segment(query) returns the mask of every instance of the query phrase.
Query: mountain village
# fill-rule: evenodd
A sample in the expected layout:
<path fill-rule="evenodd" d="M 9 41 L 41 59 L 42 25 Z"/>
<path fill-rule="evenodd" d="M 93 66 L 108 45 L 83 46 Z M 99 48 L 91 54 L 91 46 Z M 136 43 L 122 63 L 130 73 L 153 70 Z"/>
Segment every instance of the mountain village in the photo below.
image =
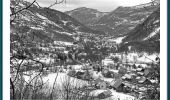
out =
<path fill-rule="evenodd" d="M 98 11 L 86 8 L 78 8 L 74 10 L 63 13 L 50 8 L 40 8 L 36 5 L 32 5 L 27 12 L 21 13 L 19 20 L 14 20 L 11 24 L 11 44 L 10 57 L 11 55 L 10 70 L 11 76 L 10 80 L 11 88 L 10 87 L 11 95 L 11 100 L 55 100 L 159 100 L 160 96 L 160 48 L 159 50 L 160 42 L 160 9 L 157 5 L 155 6 L 148 4 L 139 6 L 134 7 L 119 7 L 112 12 L 108 13 L 96 12 Z M 84 12 L 89 13 L 90 11 L 98 13 L 92 22 L 91 19 L 85 19 L 89 21 L 81 20 L 75 15 Z M 19 4 L 17 9 L 22 8 L 31 3 L 25 1 Z M 126 8 L 128 13 L 124 13 L 118 14 L 122 11 L 123 13 Z M 110 17 L 114 17 L 112 23 L 110 23 Z M 143 6 L 149 9 L 144 11 Z M 12 6 L 16 6 L 14 1 Z M 107 30 L 102 30 L 105 26 Z"/>

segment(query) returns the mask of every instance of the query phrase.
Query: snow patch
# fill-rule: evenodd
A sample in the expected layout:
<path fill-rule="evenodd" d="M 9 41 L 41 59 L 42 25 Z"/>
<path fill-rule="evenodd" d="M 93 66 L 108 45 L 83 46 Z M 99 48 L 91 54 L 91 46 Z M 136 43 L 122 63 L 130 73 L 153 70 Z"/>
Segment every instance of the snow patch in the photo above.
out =
<path fill-rule="evenodd" d="M 42 19 L 46 20 L 49 19 L 43 16 L 38 13 L 36 13 L 37 16 Z"/>
<path fill-rule="evenodd" d="M 43 58 L 45 59 L 41 59 L 40 61 L 45 63 L 48 64 L 52 63 L 53 61 L 53 64 L 55 60 L 50 58 Z"/>
<path fill-rule="evenodd" d="M 27 18 L 26 16 L 22 16 L 22 18 L 28 21 L 30 21 L 30 19 L 27 15 Z"/>
<path fill-rule="evenodd" d="M 70 46 L 74 44 L 70 42 L 58 41 L 54 41 L 54 44 L 62 45 L 66 45 Z"/>
<path fill-rule="evenodd" d="M 53 22 L 54 22 L 49 20 L 47 17 L 40 15 L 39 13 L 36 13 L 37 16 L 45 21 L 42 23 L 43 25 L 47 25 L 45 23 L 51 24 L 57 26 L 57 27 L 62 28 L 61 26 Z M 44 23 L 44 22 L 46 22 Z"/>
<path fill-rule="evenodd" d="M 63 32 L 55 31 L 58 33 L 67 35 L 71 36 L 72 34 L 67 32 Z"/>
<path fill-rule="evenodd" d="M 21 3 L 19 3 L 19 6 L 24 7 L 26 6 Z"/>
<path fill-rule="evenodd" d="M 154 36 L 160 31 L 160 27 L 156 28 L 152 33 L 149 33 L 151 34 L 142 40 L 147 40 Z"/>
<path fill-rule="evenodd" d="M 161 21 L 159 19 L 155 21 L 154 22 L 153 24 L 159 23 Z"/>
<path fill-rule="evenodd" d="M 62 20 L 62 21 L 64 24 L 66 27 L 66 24 L 69 22 L 67 21 Z"/>
<path fill-rule="evenodd" d="M 134 27 L 130 27 L 127 29 L 131 30 L 135 28 Z"/>
<path fill-rule="evenodd" d="M 113 40 L 114 41 L 118 44 L 120 44 L 125 37 L 126 36 L 122 37 L 119 37 Z"/>
<path fill-rule="evenodd" d="M 41 27 L 29 27 L 32 29 L 39 30 L 43 30 L 43 28 Z"/>

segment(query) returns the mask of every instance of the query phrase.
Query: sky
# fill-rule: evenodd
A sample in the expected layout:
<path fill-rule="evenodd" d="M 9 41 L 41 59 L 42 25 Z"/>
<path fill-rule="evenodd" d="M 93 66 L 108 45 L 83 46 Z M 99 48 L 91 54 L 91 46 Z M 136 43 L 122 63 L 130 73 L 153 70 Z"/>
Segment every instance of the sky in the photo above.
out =
<path fill-rule="evenodd" d="M 65 11 L 69 11 L 75 9 L 79 7 L 84 7 L 96 9 L 102 12 L 109 12 L 115 9 L 119 6 L 133 6 L 146 3 L 150 2 L 152 0 L 67 0 L 66 3 L 59 4 L 52 7 L 52 8 L 63 12 Z M 40 6 L 45 7 L 47 7 L 56 1 L 54 0 L 37 0 L 37 2 L 38 2 Z M 30 2 L 34 0 L 27 0 L 25 1 L 30 1 Z M 58 0 L 60 1 L 62 0 Z"/>

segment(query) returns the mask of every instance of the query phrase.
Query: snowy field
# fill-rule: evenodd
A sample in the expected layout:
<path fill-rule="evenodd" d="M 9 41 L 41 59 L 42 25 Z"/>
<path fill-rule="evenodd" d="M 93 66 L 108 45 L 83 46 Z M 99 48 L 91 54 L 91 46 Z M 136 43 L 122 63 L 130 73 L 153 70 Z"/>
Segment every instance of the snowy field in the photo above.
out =
<path fill-rule="evenodd" d="M 103 99 L 97 99 L 100 100 L 136 100 L 135 97 L 121 93 L 119 93 L 113 90 L 109 90 L 111 91 L 111 96 L 107 98 Z M 95 90 L 90 93 L 90 96 L 95 96 L 95 97 L 99 95 L 101 93 L 105 91 L 106 91 L 108 90 L 103 90 L 99 89 L 101 90 Z"/>
<path fill-rule="evenodd" d="M 56 77 L 57 76 L 56 85 L 57 83 L 57 85 L 62 86 L 62 84 L 68 81 L 68 79 L 70 83 L 71 81 L 71 85 L 80 87 L 86 85 L 88 85 L 88 82 L 86 81 L 75 78 L 69 76 L 65 73 L 59 73 L 58 72 L 58 77 L 57 74 L 57 73 L 52 73 L 50 74 L 42 79 L 44 80 L 42 81 L 48 81 L 49 83 L 50 88 L 52 85 L 53 87 L 54 82 Z"/>
<path fill-rule="evenodd" d="M 79 87 L 83 86 L 88 84 L 87 81 L 82 80 L 68 76 L 67 73 L 57 73 L 59 74 L 55 73 L 50 73 L 46 76 L 42 76 L 43 83 L 44 82 L 48 83 L 48 84 L 50 88 L 52 88 L 55 81 L 55 77 L 56 79 L 56 83 L 55 84 L 59 86 L 63 85 L 61 84 L 69 80 L 71 83 L 71 85 L 75 86 L 75 85 Z M 27 76 L 24 76 L 25 81 L 29 82 L 31 79 L 35 77 L 38 73 L 34 72 L 31 72 L 35 74 L 31 75 L 31 77 Z"/>
<path fill-rule="evenodd" d="M 88 82 L 86 81 L 71 77 L 66 74 L 68 73 L 58 73 L 58 76 L 57 73 L 51 73 L 46 76 L 43 76 L 42 80 L 47 84 L 48 84 L 48 89 L 43 90 L 47 92 L 48 92 L 48 90 L 52 89 L 53 85 L 55 81 L 56 76 L 57 76 L 56 83 L 55 82 L 55 87 L 57 87 L 57 89 L 61 88 L 63 84 L 67 83 L 68 81 L 71 85 L 72 86 L 80 87 L 87 86 L 88 86 Z M 102 100 L 135 100 L 135 97 L 122 93 L 119 93 L 114 90 L 109 90 L 112 92 L 110 97 L 103 99 L 99 99 Z M 109 82 L 110 82 L 114 79 L 109 78 L 105 78 L 100 74 L 102 73 L 93 73 L 93 77 L 97 79 L 99 77 L 103 78 L 101 79 Z M 105 91 L 106 91 L 108 90 L 104 90 L 98 89 L 90 92 L 90 96 L 96 96 Z M 30 80 L 31 79 L 38 74 L 35 74 L 37 73 L 32 71 L 33 74 L 32 77 L 24 76 L 25 81 L 29 82 Z"/>

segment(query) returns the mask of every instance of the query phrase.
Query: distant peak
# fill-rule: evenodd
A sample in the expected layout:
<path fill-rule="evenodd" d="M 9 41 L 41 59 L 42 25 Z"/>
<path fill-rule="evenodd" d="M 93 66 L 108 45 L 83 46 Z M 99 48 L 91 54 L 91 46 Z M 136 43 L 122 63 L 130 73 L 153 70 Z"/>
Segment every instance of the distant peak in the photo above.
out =
<path fill-rule="evenodd" d="M 80 7 L 72 10 L 70 11 L 81 11 L 84 10 L 82 11 L 87 10 L 98 11 L 97 9 L 96 9 L 84 7 Z"/>
<path fill-rule="evenodd" d="M 136 8 L 134 9 L 138 8 L 142 8 L 152 6 L 158 5 L 157 4 L 153 2 L 149 2 L 147 3 L 141 4 L 133 6 L 119 6 L 115 9 L 120 9 L 133 8 L 131 9 Z"/>
<path fill-rule="evenodd" d="M 76 10 L 96 10 L 97 12 L 97 9 L 95 9 L 84 7 L 80 7 L 75 9 Z"/>
<path fill-rule="evenodd" d="M 80 8 L 75 8 L 78 9 L 90 9 L 86 7 L 78 7 Z"/>

